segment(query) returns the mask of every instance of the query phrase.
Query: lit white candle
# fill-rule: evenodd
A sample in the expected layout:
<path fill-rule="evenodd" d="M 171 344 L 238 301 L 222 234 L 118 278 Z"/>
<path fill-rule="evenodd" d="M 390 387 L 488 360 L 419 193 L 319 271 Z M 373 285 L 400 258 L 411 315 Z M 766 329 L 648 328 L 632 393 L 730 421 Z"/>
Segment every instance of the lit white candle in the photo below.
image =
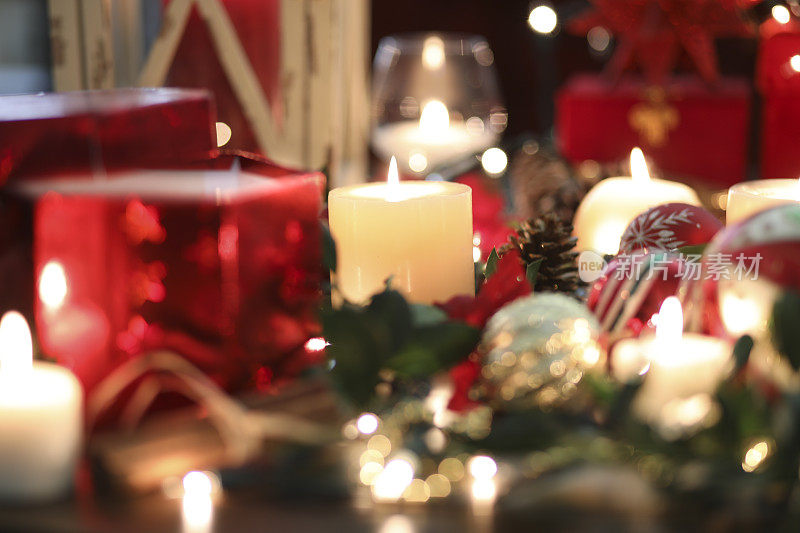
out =
<path fill-rule="evenodd" d="M 745 182 L 734 185 L 729 189 L 726 210 L 726 221 L 728 225 L 735 223 L 763 210 L 780 205 L 800 202 L 800 180 L 792 179 L 771 179 Z"/>
<path fill-rule="evenodd" d="M 476 117 L 466 122 L 451 121 L 448 109 L 444 103 L 438 100 L 430 100 L 423 105 L 419 121 L 402 121 L 379 126 L 374 132 L 372 141 L 376 151 L 382 158 L 387 159 L 394 155 L 398 157 L 404 167 L 414 172 L 420 173 L 453 159 L 480 152 L 496 143 L 498 135 Z"/>
<path fill-rule="evenodd" d="M 670 426 L 690 425 L 706 414 L 711 406 L 711 397 L 719 383 L 732 368 L 732 345 L 724 340 L 704 335 L 683 333 L 683 314 L 681 305 L 677 297 L 668 297 L 663 303 L 656 318 L 656 336 L 622 340 L 616 344 L 612 353 L 612 369 L 615 377 L 626 382 L 638 375 L 646 375 L 642 388 L 635 401 L 634 408 L 638 415 L 653 423 Z"/>
<path fill-rule="evenodd" d="M 600 182 L 590 190 L 581 203 L 575 215 L 574 230 L 578 239 L 576 247 L 580 250 L 591 250 L 604 254 L 614 254 L 618 253 L 621 236 L 636 216 L 650 208 L 666 203 L 679 202 L 700 206 L 700 201 L 694 190 L 683 184 L 666 180 L 650 178 L 643 153 L 639 148 L 634 148 L 631 153 L 631 177 L 611 177 Z"/>
<path fill-rule="evenodd" d="M 18 312 L 8 312 L 0 321 L 0 499 L 7 501 L 36 501 L 53 499 L 63 495 L 72 488 L 77 461 L 80 453 L 82 430 L 82 393 L 79 383 L 71 372 L 54 364 L 33 361 L 31 335 L 26 321 Z"/>
<path fill-rule="evenodd" d="M 474 291 L 473 235 L 471 203 L 471 189 L 463 184 L 440 182 L 399 182 L 395 161 L 390 167 L 389 182 L 357 185 L 335 189 L 329 193 L 329 216 L 331 233 L 336 243 L 338 261 L 335 282 L 341 295 L 349 301 L 362 303 L 382 288 L 387 278 L 392 277 L 392 286 L 404 293 L 413 301 L 421 303 L 444 301 L 455 295 L 472 295 Z"/>

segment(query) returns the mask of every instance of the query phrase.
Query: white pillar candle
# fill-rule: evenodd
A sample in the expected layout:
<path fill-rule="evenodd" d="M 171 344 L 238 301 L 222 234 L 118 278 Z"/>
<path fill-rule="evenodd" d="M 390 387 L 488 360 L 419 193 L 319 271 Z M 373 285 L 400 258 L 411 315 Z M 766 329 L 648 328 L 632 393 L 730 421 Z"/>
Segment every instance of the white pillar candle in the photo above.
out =
<path fill-rule="evenodd" d="M 25 320 L 18 312 L 5 313 L 0 324 L 0 500 L 26 502 L 54 499 L 67 493 L 73 486 L 76 467 L 80 452 L 82 432 L 82 392 L 76 377 L 66 369 L 54 364 L 33 361 L 30 331 Z"/>
<path fill-rule="evenodd" d="M 590 250 L 603 254 L 616 254 L 619 249 L 620 240 L 625 230 L 635 217 L 648 209 L 665 203 L 678 202 L 700 206 L 700 201 L 694 190 L 683 184 L 666 180 L 650 178 L 644 156 L 639 148 L 634 148 L 631 153 L 631 177 L 613 177 L 603 180 L 593 187 L 582 201 L 576 213 L 574 221 L 574 232 L 578 239 L 576 248 L 582 251 Z"/>
<path fill-rule="evenodd" d="M 699 422 L 713 405 L 710 398 L 721 381 L 732 368 L 732 345 L 724 340 L 704 335 L 683 333 L 683 314 L 679 300 L 675 297 L 668 297 L 663 303 L 658 314 L 654 319 L 656 323 L 656 335 L 637 339 L 625 339 L 615 345 L 611 359 L 613 375 L 621 381 L 629 381 L 638 374 L 647 376 L 634 404 L 634 410 L 641 417 L 667 430 L 690 426 Z"/>
<path fill-rule="evenodd" d="M 726 223 L 730 225 L 746 218 L 760 211 L 783 204 L 800 202 L 800 180 L 792 179 L 772 179 L 768 180 L 759 180 L 739 183 L 731 187 L 728 192 L 726 211 Z"/>
<path fill-rule="evenodd" d="M 396 163 L 393 159 L 389 174 L 389 182 L 357 185 L 335 189 L 329 193 L 329 216 L 331 232 L 337 247 L 337 271 L 334 280 L 341 296 L 350 301 L 363 303 L 382 289 L 387 278 L 392 277 L 392 286 L 405 294 L 412 302 L 425 303 L 446 301 L 454 295 L 474 295 L 473 236 L 471 202 L 471 189 L 463 184 L 440 182 L 398 182 Z"/>
<path fill-rule="evenodd" d="M 373 133 L 372 142 L 377 153 L 386 160 L 395 154 L 404 167 L 414 172 L 421 173 L 448 161 L 479 152 L 496 143 L 498 135 L 479 119 L 474 118 L 468 123 L 451 121 L 445 104 L 437 100 L 425 102 L 418 122 L 409 120 L 391 123 L 377 127 Z"/>

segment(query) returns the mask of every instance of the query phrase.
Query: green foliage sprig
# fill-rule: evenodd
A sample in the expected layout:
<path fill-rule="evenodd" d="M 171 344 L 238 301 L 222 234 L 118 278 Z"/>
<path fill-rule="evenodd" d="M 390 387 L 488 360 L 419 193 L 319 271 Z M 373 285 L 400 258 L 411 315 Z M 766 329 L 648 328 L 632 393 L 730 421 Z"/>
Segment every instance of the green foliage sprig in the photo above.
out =
<path fill-rule="evenodd" d="M 373 398 L 376 386 L 381 382 L 381 375 L 389 372 L 399 380 L 427 378 L 458 363 L 474 350 L 481 334 L 478 330 L 462 322 L 448 321 L 446 315 L 436 307 L 418 304 L 409 304 L 400 293 L 388 288 L 374 296 L 367 306 L 358 306 L 347 302 L 337 308 L 331 307 L 324 309 L 321 316 L 324 336 L 329 343 L 328 354 L 333 366 L 331 374 L 341 393 L 358 407 L 366 407 Z"/>

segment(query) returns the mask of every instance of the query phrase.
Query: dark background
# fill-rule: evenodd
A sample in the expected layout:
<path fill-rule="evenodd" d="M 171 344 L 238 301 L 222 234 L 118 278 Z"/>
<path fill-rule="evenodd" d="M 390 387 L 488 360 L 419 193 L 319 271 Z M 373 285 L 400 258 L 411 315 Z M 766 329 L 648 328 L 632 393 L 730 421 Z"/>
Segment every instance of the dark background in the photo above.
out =
<path fill-rule="evenodd" d="M 493 50 L 503 97 L 509 113 L 509 135 L 532 131 L 542 136 L 552 124 L 552 100 L 548 85 L 558 86 L 571 74 L 582 71 L 600 71 L 613 50 L 613 41 L 607 53 L 601 56 L 589 48 L 585 36 L 570 35 L 564 28 L 565 21 L 591 5 L 585 0 L 555 0 L 548 3 L 559 15 L 559 26 L 552 36 L 543 36 L 532 31 L 527 21 L 531 9 L 543 2 L 524 0 L 404 0 L 397 2 L 377 0 L 373 2 L 373 18 L 372 41 L 374 52 L 380 39 L 388 34 L 417 31 L 449 31 L 481 34 L 486 37 Z M 717 42 L 720 71 L 725 75 L 746 76 L 752 80 L 756 53 L 756 39 L 724 39 Z M 769 1 L 750 12 L 755 23 L 768 16 L 773 2 Z"/>

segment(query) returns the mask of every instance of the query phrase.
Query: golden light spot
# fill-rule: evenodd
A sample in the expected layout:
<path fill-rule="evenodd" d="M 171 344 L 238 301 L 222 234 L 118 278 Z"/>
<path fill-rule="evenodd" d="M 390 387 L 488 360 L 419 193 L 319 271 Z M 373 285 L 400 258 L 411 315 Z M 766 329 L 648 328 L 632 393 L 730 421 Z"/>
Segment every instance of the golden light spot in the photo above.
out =
<path fill-rule="evenodd" d="M 463 463 L 456 458 L 450 457 L 443 459 L 438 468 L 438 473 L 442 475 L 452 482 L 458 482 L 465 476 L 465 469 Z"/>
<path fill-rule="evenodd" d="M 439 474 L 432 474 L 425 480 L 430 490 L 430 496 L 434 498 L 443 498 L 448 496 L 451 491 L 451 484 L 446 476 Z"/>
<path fill-rule="evenodd" d="M 390 440 L 386 436 L 382 435 L 375 435 L 370 438 L 367 445 L 368 449 L 376 451 L 380 453 L 385 457 L 391 453 L 392 446 Z"/>

